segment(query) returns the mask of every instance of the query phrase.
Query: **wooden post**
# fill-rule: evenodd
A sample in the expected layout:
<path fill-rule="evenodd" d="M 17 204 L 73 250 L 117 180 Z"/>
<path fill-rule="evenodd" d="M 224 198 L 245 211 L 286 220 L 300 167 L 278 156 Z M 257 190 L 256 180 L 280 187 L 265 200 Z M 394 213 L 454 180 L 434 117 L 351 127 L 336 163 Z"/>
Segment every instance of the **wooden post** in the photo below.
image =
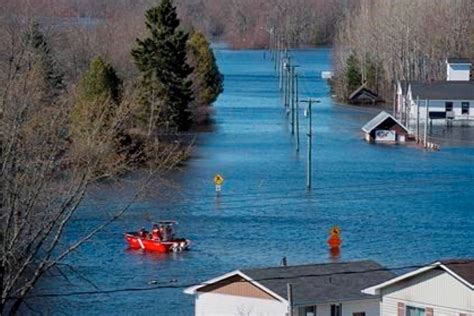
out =
<path fill-rule="evenodd" d="M 425 116 L 424 133 L 424 138 L 423 140 L 424 148 L 427 148 L 427 133 L 428 129 L 429 111 L 429 100 L 427 100 L 425 108 L 426 111 Z"/>
<path fill-rule="evenodd" d="M 292 284 L 288 283 L 287 284 L 287 291 L 288 309 L 288 313 L 286 313 L 290 316 L 293 316 L 293 297 Z"/>
<path fill-rule="evenodd" d="M 307 144 L 307 188 L 311 190 L 312 182 L 312 106 L 313 100 L 310 98 L 309 100 L 301 101 L 307 103 L 308 103 L 307 113 L 308 119 L 308 131 L 307 135 L 308 139 Z M 318 102 L 320 101 L 315 101 Z"/>
<path fill-rule="evenodd" d="M 420 101 L 418 96 L 417 95 L 416 104 L 416 109 L 417 113 L 416 120 L 416 141 L 419 142 L 419 135 L 420 119 L 419 121 L 420 109 L 419 111 L 420 107 L 419 105 Z"/>
<path fill-rule="evenodd" d="M 295 74 L 295 94 L 296 94 L 295 98 L 296 100 L 295 104 L 296 118 L 296 152 L 299 152 L 300 146 L 299 118 L 299 79 L 297 74 Z"/>
<path fill-rule="evenodd" d="M 290 65 L 290 87 L 291 85 L 290 94 L 291 98 L 290 102 L 291 106 L 291 134 L 294 135 L 295 131 L 295 81 L 294 77 L 295 71 L 295 67 L 294 65 Z"/>
<path fill-rule="evenodd" d="M 308 105 L 308 158 L 307 165 L 308 163 L 307 170 L 307 188 L 310 189 L 312 185 L 312 108 L 311 110 L 312 104 L 311 100 L 310 98 Z"/>

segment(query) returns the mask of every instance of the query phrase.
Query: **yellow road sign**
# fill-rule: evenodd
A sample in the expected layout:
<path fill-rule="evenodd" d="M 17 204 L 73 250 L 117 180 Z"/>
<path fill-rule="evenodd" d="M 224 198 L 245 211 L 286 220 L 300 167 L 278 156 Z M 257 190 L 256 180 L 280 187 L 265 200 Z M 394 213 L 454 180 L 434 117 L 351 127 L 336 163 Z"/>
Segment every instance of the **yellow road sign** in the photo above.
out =
<path fill-rule="evenodd" d="M 224 178 L 220 175 L 218 174 L 214 176 L 214 181 L 215 185 L 219 185 L 219 186 L 223 184 L 224 182 Z"/>
<path fill-rule="evenodd" d="M 333 236 L 339 236 L 341 233 L 341 229 L 337 226 L 333 226 L 330 231 L 330 235 Z"/>

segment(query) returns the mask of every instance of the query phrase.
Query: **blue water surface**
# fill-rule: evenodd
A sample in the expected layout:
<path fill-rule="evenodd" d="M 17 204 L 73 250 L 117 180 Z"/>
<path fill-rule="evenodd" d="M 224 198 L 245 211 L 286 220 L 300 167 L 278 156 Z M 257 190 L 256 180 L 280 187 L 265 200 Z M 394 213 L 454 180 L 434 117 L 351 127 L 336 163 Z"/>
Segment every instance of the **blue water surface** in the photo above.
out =
<path fill-rule="evenodd" d="M 322 101 L 313 107 L 313 191 L 305 190 L 307 120 L 303 115 L 303 103 L 300 110 L 301 151 L 296 154 L 294 137 L 290 134 L 288 121 L 278 89 L 278 81 L 268 52 L 216 49 L 215 53 L 221 70 L 225 77 L 225 90 L 215 105 L 215 130 L 199 135 L 191 158 L 184 166 L 165 178 L 173 183 L 165 187 L 158 182 L 148 187 L 148 193 L 117 221 L 89 241 L 66 261 L 75 271 L 68 280 L 55 271 L 43 280 L 36 293 L 73 293 L 66 296 L 29 299 L 30 306 L 43 313 L 89 315 L 120 314 L 191 315 L 193 311 L 193 297 L 183 294 L 184 287 L 236 269 L 279 265 L 280 257 L 287 256 L 290 265 L 337 260 L 373 259 L 390 268 L 431 262 L 441 258 L 474 257 L 474 184 L 474 144 L 465 139 L 442 139 L 449 134 L 443 128 L 433 131 L 443 143 L 441 152 L 430 152 L 411 147 L 371 145 L 363 141 L 360 128 L 379 111 L 373 109 L 338 105 L 332 101 L 328 84 L 320 78 L 320 72 L 331 69 L 331 50 L 322 48 L 292 52 L 300 68 L 302 98 L 314 97 Z M 192 250 L 183 254 L 159 255 L 127 250 L 122 234 L 148 223 L 149 219 L 173 219 L 178 220 L 180 233 L 193 241 Z M 91 227 L 104 221 L 133 190 L 125 182 L 120 185 L 104 184 L 91 193 L 66 233 L 66 241 L 72 240 Z M 339 259 L 331 258 L 326 245 L 329 228 L 338 224 L 342 229 L 343 245 Z M 217 172 L 225 177 L 222 194 L 216 198 L 212 179 Z M 148 291 L 131 291 L 79 295 L 74 292 L 131 289 L 152 288 Z"/>

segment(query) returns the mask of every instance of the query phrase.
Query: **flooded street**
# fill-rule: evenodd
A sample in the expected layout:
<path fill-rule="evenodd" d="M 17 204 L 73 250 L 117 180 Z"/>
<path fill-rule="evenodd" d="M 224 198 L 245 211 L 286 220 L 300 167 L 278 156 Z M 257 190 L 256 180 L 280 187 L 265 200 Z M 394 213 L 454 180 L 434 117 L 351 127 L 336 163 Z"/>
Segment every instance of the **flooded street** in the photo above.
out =
<path fill-rule="evenodd" d="M 473 134 L 472 130 L 464 129 L 458 132 L 433 131 L 442 147 L 441 152 L 426 152 L 412 147 L 372 145 L 362 140 L 360 128 L 379 111 L 368 109 L 333 104 L 327 83 L 320 78 L 320 71 L 331 70 L 330 49 L 301 50 L 294 53 L 301 78 L 301 93 L 306 97 L 318 98 L 322 102 L 313 106 L 313 190 L 308 192 L 305 187 L 307 119 L 300 113 L 301 137 L 301 152 L 297 153 L 278 89 L 278 83 L 269 54 L 262 51 L 237 51 L 217 49 L 215 53 L 225 78 L 225 90 L 215 106 L 215 130 L 200 135 L 191 159 L 172 177 L 177 186 L 166 189 L 172 194 L 161 194 L 161 187 L 151 188 L 147 197 L 67 260 L 78 273 L 68 281 L 55 272 L 45 279 L 37 293 L 61 294 L 30 300 L 30 305 L 44 314 L 124 314 L 193 315 L 193 297 L 181 293 L 185 287 L 235 269 L 277 265 L 282 257 L 286 256 L 290 265 L 338 260 L 373 259 L 388 267 L 427 263 L 442 258 L 472 256 L 474 248 L 474 144 L 468 142 L 465 133 Z M 128 250 L 122 234 L 148 224 L 149 218 L 179 221 L 179 234 L 192 240 L 192 250 L 181 254 L 159 255 Z M 68 233 L 71 239 L 85 228 L 103 222 L 101 207 L 85 207 L 79 213 Z M 329 230 L 334 224 L 342 228 L 343 247 L 339 259 L 331 258 L 326 245 Z M 225 177 L 222 194 L 216 198 L 212 179 L 217 172 Z M 109 189 L 98 203 L 112 204 L 122 200 L 122 196 Z M 104 294 L 93 294 L 97 291 L 110 291 Z M 148 291 L 138 290 L 149 287 Z"/>

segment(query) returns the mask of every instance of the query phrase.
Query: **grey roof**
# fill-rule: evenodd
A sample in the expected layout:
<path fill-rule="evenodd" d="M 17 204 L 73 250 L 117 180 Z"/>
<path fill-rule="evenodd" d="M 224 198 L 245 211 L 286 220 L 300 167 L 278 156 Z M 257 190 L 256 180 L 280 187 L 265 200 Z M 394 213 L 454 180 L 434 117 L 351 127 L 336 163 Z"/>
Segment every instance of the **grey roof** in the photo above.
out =
<path fill-rule="evenodd" d="M 474 100 L 474 81 L 439 81 L 441 82 L 421 83 L 411 83 L 412 93 L 413 98 L 415 99 L 418 97 L 423 100 L 427 99 L 430 100 Z"/>
<path fill-rule="evenodd" d="M 376 100 L 378 97 L 378 95 L 374 92 L 369 89 L 364 85 L 362 85 L 357 89 L 349 96 L 349 100 L 353 100 L 357 98 L 361 95 L 366 97 L 367 99 Z"/>
<path fill-rule="evenodd" d="M 362 130 L 367 133 L 371 133 L 374 129 L 387 119 L 390 118 L 398 124 L 403 128 L 409 133 L 409 130 L 401 123 L 390 114 L 384 111 L 382 111 L 376 116 L 362 127 Z"/>
<path fill-rule="evenodd" d="M 293 302 L 295 306 L 302 305 L 330 302 L 337 302 L 375 298 L 371 295 L 363 294 L 361 291 L 366 288 L 386 281 L 394 277 L 394 274 L 375 262 L 366 260 L 368 261 L 360 261 L 340 263 L 315 264 L 307 265 L 241 270 L 241 272 L 280 296 L 286 299 L 287 295 L 287 284 L 291 282 L 293 289 Z"/>
<path fill-rule="evenodd" d="M 465 58 L 458 58 L 452 57 L 447 59 L 448 63 L 457 64 L 471 64 L 471 61 L 469 59 Z"/>
<path fill-rule="evenodd" d="M 454 259 L 450 260 L 444 260 L 440 261 L 440 262 L 466 281 L 472 285 L 474 285 L 474 259 Z"/>

